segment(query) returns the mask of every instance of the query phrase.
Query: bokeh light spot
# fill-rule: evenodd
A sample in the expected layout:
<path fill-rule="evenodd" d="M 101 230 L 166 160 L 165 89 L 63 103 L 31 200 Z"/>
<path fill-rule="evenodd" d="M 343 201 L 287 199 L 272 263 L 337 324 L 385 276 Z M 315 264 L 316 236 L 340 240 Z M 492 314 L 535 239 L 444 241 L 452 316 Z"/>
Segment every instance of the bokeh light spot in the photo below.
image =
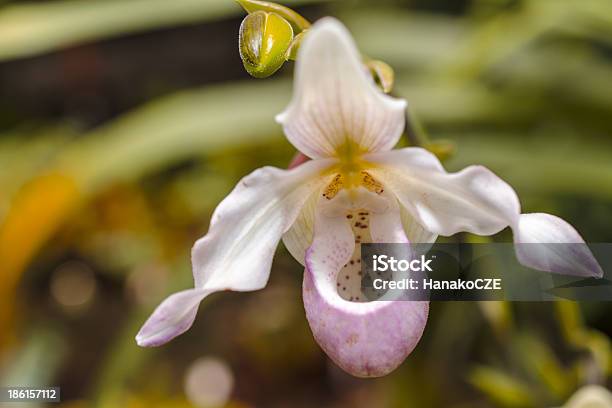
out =
<path fill-rule="evenodd" d="M 229 400 L 234 384 L 234 376 L 229 366 L 224 361 L 217 358 L 209 357 L 205 357 L 197 360 L 192 363 L 187 370 L 185 377 L 184 384 L 185 394 L 191 403 L 200 408 L 210 408 L 224 406 Z"/>
<path fill-rule="evenodd" d="M 72 311 L 84 309 L 92 302 L 96 294 L 97 286 L 94 274 L 90 267 L 83 262 L 70 261 L 59 266 L 53 273 L 51 279 L 50 288 L 51 294 L 54 300 L 63 307 Z"/>

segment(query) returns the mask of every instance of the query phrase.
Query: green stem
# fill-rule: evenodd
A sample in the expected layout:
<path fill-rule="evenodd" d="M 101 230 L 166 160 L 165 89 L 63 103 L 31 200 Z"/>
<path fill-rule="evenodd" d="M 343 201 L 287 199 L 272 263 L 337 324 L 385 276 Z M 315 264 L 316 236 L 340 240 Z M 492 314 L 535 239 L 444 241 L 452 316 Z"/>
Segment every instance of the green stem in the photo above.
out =
<path fill-rule="evenodd" d="M 406 110 L 406 127 L 405 132 L 410 143 L 410 144 L 414 146 L 425 147 L 429 146 L 431 143 L 430 139 L 425 129 L 409 105 Z"/>

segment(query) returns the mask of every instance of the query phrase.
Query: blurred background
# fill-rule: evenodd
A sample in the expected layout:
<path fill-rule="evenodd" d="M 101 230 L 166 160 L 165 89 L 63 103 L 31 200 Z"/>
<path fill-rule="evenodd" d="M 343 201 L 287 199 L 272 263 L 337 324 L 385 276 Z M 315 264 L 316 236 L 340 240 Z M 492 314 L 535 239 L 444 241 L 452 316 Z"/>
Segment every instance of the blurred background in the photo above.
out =
<path fill-rule="evenodd" d="M 581 407 L 572 394 L 606 393 L 603 388 L 583 388 L 586 384 L 610 385 L 610 303 L 432 303 L 429 324 L 417 349 L 396 372 L 382 379 L 355 380 L 331 364 L 310 335 L 301 300 L 302 269 L 280 245 L 267 289 L 252 293 L 225 293 L 212 296 L 202 304 L 194 328 L 161 349 L 138 349 L 133 338 L 156 304 L 172 291 L 192 286 L 189 253 L 194 240 L 205 233 L 214 207 L 243 175 L 264 164 L 286 167 L 294 152 L 272 117 L 290 101 L 293 63 L 268 80 L 253 80 L 244 71 L 238 53 L 238 29 L 244 13 L 232 0 L 0 0 L 0 385 L 60 385 L 64 407 L 560 407 Z M 388 62 L 397 72 L 395 93 L 406 98 L 433 138 L 455 142 L 457 152 L 444 163 L 450 171 L 472 164 L 484 164 L 511 183 L 521 196 L 524 212 L 547 211 L 567 219 L 591 242 L 612 242 L 612 2 L 606 0 L 415 0 L 345 1 L 286 1 L 311 20 L 334 14 L 348 25 L 365 55 Z"/>

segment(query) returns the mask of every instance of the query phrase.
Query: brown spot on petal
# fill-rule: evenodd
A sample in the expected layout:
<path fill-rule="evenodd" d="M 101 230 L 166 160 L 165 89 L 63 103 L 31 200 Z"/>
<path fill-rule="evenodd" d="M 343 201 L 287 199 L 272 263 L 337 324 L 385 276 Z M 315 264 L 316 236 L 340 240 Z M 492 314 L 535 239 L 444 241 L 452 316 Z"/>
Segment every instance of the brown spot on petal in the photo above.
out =
<path fill-rule="evenodd" d="M 359 339 L 359 336 L 356 334 L 352 334 L 346 338 L 346 343 L 349 347 L 357 343 Z"/>

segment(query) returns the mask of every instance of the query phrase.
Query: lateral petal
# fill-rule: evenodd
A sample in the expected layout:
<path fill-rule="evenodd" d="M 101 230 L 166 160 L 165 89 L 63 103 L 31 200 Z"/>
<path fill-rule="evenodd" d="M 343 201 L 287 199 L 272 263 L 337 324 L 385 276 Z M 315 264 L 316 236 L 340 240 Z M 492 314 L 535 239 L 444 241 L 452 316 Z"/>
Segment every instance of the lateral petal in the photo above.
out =
<path fill-rule="evenodd" d="M 524 265 L 535 269 L 568 275 L 602 278 L 603 271 L 585 242 L 578 232 L 568 223 L 562 219 L 553 215 L 542 213 L 534 213 L 532 214 L 522 214 L 514 228 L 515 248 L 518 260 Z"/>
<path fill-rule="evenodd" d="M 195 319 L 199 305 L 203 298 L 212 292 L 200 289 L 189 289 L 174 294 L 165 299 L 156 309 L 142 327 L 136 337 L 137 344 L 142 347 L 152 347 L 162 345 L 188 330 L 192 325 Z"/>
<path fill-rule="evenodd" d="M 294 222 L 308 196 L 325 184 L 324 170 L 333 163 L 328 160 L 313 160 L 291 170 L 282 170 L 270 167 L 261 168 L 242 179 L 231 193 L 219 204 L 212 217 L 208 233 L 196 242 L 192 250 L 192 260 L 195 288 L 172 295 L 161 304 L 147 321 L 137 336 L 138 345 L 156 346 L 164 343 L 187 330 L 192 324 L 199 304 L 203 298 L 214 292 L 223 290 L 250 291 L 263 288 L 267 282 L 274 253 L 281 237 Z"/>
<path fill-rule="evenodd" d="M 366 160 L 372 162 L 374 167 L 369 171 L 383 181 L 384 185 L 391 190 L 420 226 L 434 234 L 449 236 L 462 231 L 471 232 L 480 235 L 492 235 L 509 226 L 520 212 L 520 205 L 515 192 L 509 185 L 484 166 L 470 166 L 457 173 L 447 173 L 434 155 L 422 148 L 406 148 L 387 152 L 366 155 Z"/>
<path fill-rule="evenodd" d="M 369 171 L 381 180 L 386 187 L 392 191 L 417 224 L 427 231 L 447 236 L 463 231 L 484 235 L 493 235 L 508 226 L 513 229 L 517 258 L 526 266 L 545 271 L 571 275 L 601 277 L 603 272 L 583 239 L 570 224 L 559 218 L 549 214 L 521 214 L 519 200 L 511 186 L 483 166 L 470 166 L 457 173 L 447 173 L 434 155 L 420 148 L 407 148 L 388 152 L 375 153 L 365 156 L 374 166 Z"/>

